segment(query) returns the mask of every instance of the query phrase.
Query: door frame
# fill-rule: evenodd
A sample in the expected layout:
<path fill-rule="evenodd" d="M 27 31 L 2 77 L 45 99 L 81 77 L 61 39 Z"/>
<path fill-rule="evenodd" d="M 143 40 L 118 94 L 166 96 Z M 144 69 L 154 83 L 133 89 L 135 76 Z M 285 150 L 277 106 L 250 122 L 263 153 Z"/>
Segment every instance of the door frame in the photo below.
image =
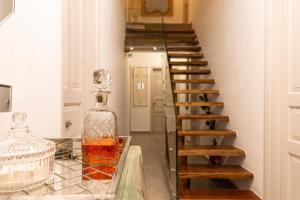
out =
<path fill-rule="evenodd" d="M 266 26 L 266 49 L 265 56 L 266 54 L 265 77 L 265 103 L 264 130 L 265 134 L 264 151 L 264 200 L 280 200 L 281 193 L 280 190 L 280 174 L 281 166 L 280 159 L 278 155 L 282 148 L 280 140 L 282 127 L 282 112 L 281 107 L 283 99 L 282 98 L 282 86 L 283 80 L 282 73 L 282 53 L 279 46 L 278 49 L 272 48 L 276 41 L 282 45 L 282 31 L 281 0 L 266 0 L 266 14 L 265 18 Z M 279 20 L 277 26 L 274 22 L 275 19 Z M 277 173 L 277 176 L 271 176 Z"/>
<path fill-rule="evenodd" d="M 265 111 L 264 121 L 265 127 L 264 146 L 264 200 L 281 200 L 283 193 L 281 180 L 283 180 L 282 171 L 284 168 L 282 161 L 283 155 L 281 154 L 285 152 L 285 140 L 282 133 L 285 131 L 285 118 L 286 116 L 284 108 L 285 98 L 286 94 L 284 88 L 285 83 L 284 68 L 286 67 L 285 58 L 285 47 L 284 43 L 285 39 L 284 37 L 287 32 L 285 20 L 289 13 L 285 11 L 286 0 L 266 0 L 266 14 L 265 18 L 266 26 L 266 46 L 265 85 Z"/>
<path fill-rule="evenodd" d="M 152 100 L 153 100 L 152 91 L 152 82 L 153 78 L 152 75 L 154 72 L 154 70 L 161 70 L 162 76 L 162 81 L 164 81 L 163 78 L 164 80 L 163 73 L 163 68 L 161 67 L 150 67 L 149 78 L 150 85 L 149 83 L 150 92 L 149 90 L 150 96 L 150 104 L 149 102 L 150 106 L 150 127 L 151 133 L 154 133 L 153 126 L 153 108 L 154 106 Z"/>

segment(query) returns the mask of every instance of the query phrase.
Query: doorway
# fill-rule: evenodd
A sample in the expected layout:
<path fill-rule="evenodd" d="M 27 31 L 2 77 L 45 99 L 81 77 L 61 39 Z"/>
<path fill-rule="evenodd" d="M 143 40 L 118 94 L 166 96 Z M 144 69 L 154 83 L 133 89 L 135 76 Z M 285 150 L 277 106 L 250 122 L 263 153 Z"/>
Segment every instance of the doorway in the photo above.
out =
<path fill-rule="evenodd" d="M 145 180 L 149 197 L 149 199 L 161 200 L 172 199 L 172 195 L 170 181 L 169 165 L 166 155 L 166 143 L 165 120 L 165 116 L 164 107 L 165 103 L 164 82 L 164 70 L 166 54 L 165 53 L 157 52 L 135 52 L 128 56 L 128 66 L 131 72 L 130 78 L 131 82 L 131 123 L 130 121 L 131 127 L 132 145 L 138 145 L 142 147 L 143 160 L 145 172 Z M 138 95 L 138 97 L 142 97 L 148 99 L 140 102 L 138 102 L 134 93 L 140 82 L 145 82 L 144 87 L 139 87 L 145 89 L 146 98 L 144 95 Z M 134 72 L 137 68 L 142 68 L 143 70 L 142 76 L 137 73 L 138 77 L 134 78 Z"/>
<path fill-rule="evenodd" d="M 165 96 L 163 88 L 163 77 L 162 68 L 158 68 L 154 67 L 151 70 L 150 77 L 151 83 L 150 88 L 151 112 L 151 132 L 154 133 L 162 133 L 165 129 L 165 115 L 164 110 Z"/>

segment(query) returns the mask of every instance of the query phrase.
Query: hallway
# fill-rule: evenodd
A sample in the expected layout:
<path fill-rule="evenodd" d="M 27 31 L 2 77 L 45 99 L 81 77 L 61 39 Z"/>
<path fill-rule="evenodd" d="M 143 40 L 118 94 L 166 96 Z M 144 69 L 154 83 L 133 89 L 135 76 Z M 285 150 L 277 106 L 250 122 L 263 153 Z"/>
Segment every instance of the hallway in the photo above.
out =
<path fill-rule="evenodd" d="M 133 138 L 132 145 L 141 145 L 143 153 L 144 169 L 145 176 L 149 199 L 152 200 L 172 200 L 171 193 L 169 183 L 170 179 L 168 169 L 168 165 L 165 154 L 164 135 L 162 134 L 137 133 L 136 133 L 131 134 Z"/>

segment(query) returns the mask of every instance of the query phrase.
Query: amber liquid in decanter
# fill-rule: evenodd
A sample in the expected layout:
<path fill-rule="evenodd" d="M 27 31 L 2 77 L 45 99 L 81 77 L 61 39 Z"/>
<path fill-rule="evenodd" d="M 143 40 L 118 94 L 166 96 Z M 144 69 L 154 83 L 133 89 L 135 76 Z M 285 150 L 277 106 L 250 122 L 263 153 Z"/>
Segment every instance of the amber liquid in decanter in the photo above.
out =
<path fill-rule="evenodd" d="M 85 162 L 91 164 L 97 164 L 112 165 L 118 160 L 119 156 L 119 144 L 116 138 L 112 137 L 113 138 L 93 139 L 85 139 L 82 146 L 83 156 L 84 163 Z"/>

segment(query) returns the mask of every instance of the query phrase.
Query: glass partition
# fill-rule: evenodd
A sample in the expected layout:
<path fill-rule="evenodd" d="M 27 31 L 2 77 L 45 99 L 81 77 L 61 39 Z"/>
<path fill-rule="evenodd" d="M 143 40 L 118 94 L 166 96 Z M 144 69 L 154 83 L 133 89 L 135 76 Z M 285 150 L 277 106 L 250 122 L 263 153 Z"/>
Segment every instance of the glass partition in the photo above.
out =
<path fill-rule="evenodd" d="M 170 69 L 169 67 L 168 60 L 169 60 L 167 52 L 166 51 L 164 61 L 165 59 L 165 66 L 163 71 L 164 73 L 164 80 L 165 102 L 165 108 L 166 128 L 167 134 L 168 140 L 167 138 L 168 143 L 170 171 L 172 192 L 173 198 L 174 199 L 176 199 L 177 183 L 177 129 L 176 110 L 173 91 L 173 85 L 170 73 Z M 165 46 L 165 49 L 167 49 L 167 46 Z M 166 41 L 165 44 L 167 44 Z"/>

